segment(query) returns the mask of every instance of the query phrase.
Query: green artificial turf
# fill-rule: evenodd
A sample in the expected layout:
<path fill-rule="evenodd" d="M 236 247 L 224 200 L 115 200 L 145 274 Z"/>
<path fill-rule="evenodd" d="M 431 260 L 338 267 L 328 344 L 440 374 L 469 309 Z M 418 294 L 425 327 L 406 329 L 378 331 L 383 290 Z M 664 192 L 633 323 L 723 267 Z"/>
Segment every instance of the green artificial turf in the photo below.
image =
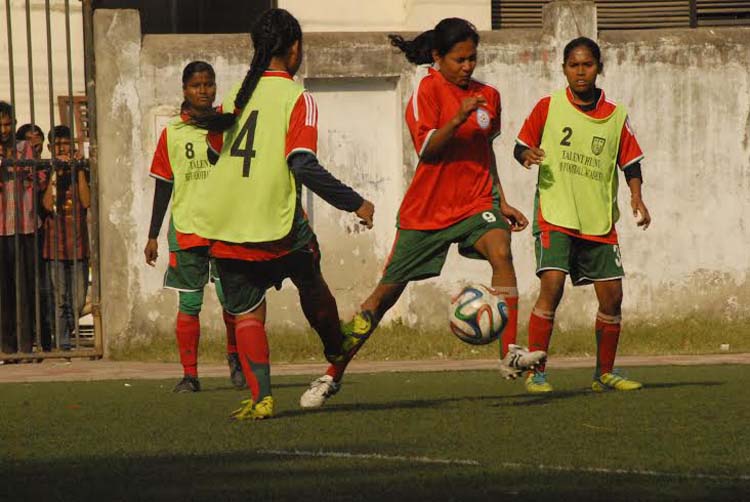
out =
<path fill-rule="evenodd" d="M 0 385 L 3 405 L 0 415 L 0 463 L 4 480 L 0 499 L 17 500 L 494 500 L 746 500 L 750 495 L 750 370 L 742 366 L 630 368 L 628 374 L 644 381 L 647 387 L 638 392 L 597 394 L 590 391 L 590 370 L 554 371 L 549 378 L 558 391 L 546 396 L 526 396 L 521 382 L 506 382 L 490 371 L 458 372 L 358 374 L 347 379 L 342 391 L 320 410 L 301 410 L 296 403 L 311 377 L 274 377 L 276 418 L 261 422 L 229 423 L 227 415 L 247 393 L 232 389 L 226 379 L 203 379 L 203 393 L 172 395 L 173 381 L 121 381 Z"/>

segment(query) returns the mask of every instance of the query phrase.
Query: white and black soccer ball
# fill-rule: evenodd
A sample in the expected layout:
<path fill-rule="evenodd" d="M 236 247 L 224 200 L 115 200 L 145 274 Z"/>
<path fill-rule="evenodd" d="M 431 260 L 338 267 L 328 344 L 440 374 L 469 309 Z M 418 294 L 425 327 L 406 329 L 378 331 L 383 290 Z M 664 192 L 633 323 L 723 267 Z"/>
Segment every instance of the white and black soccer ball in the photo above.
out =
<path fill-rule="evenodd" d="M 482 345 L 490 343 L 498 339 L 501 335 L 507 323 L 508 315 L 508 309 L 505 299 L 502 295 L 494 294 L 488 287 L 481 285 L 472 285 L 466 287 L 452 299 L 449 311 L 449 321 L 451 330 L 460 340 L 473 345 Z"/>

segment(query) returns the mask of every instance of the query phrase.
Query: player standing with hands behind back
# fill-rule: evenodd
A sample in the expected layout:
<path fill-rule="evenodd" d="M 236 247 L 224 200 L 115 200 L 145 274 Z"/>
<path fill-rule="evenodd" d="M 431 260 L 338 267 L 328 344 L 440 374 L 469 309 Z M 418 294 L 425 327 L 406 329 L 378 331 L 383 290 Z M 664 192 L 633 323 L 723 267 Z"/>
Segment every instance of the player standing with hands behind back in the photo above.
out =
<path fill-rule="evenodd" d="M 618 181 L 617 167 L 621 168 L 631 192 L 631 208 L 639 227 L 648 228 L 651 218 L 641 196 L 642 177 L 640 163 L 643 155 L 630 126 L 625 107 L 607 100 L 602 90 L 596 87 L 596 78 L 603 68 L 599 46 L 592 40 L 582 36 L 568 43 L 564 50 L 563 70 L 568 82 L 568 87 L 540 100 L 526 120 L 518 137 L 514 156 L 525 168 L 537 163 L 539 170 L 533 222 L 538 275 L 541 281 L 540 293 L 529 321 L 529 350 L 548 351 L 555 313 L 563 294 L 565 278 L 568 273 L 574 286 L 593 283 L 599 304 L 595 325 L 597 348 L 597 365 L 592 386 L 594 391 L 640 389 L 642 384 L 612 372 L 620 333 L 623 269 L 615 224 L 619 216 L 617 201 Z M 542 365 L 527 375 L 526 388 L 531 393 L 552 392 Z"/>

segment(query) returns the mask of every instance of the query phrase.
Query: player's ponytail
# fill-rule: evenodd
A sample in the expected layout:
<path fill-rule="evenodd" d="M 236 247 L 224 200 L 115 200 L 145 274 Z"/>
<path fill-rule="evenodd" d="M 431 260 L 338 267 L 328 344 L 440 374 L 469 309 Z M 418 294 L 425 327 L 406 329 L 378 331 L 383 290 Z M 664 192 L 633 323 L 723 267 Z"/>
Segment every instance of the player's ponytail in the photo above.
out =
<path fill-rule="evenodd" d="M 479 42 L 479 36 L 473 24 L 463 19 L 457 18 L 447 18 L 440 21 L 433 29 L 424 32 L 412 40 L 405 40 L 401 35 L 388 35 L 392 45 L 400 49 L 405 55 L 408 61 L 414 64 L 429 64 L 433 62 L 433 49 L 441 56 L 445 56 L 456 44 L 471 39 L 477 46 Z"/>
<path fill-rule="evenodd" d="M 283 9 L 270 9 L 262 14 L 252 29 L 251 36 L 254 52 L 250 67 L 235 97 L 233 113 L 216 113 L 203 117 L 193 119 L 193 125 L 213 131 L 225 131 L 233 126 L 243 108 L 247 105 L 263 74 L 268 68 L 273 57 L 286 55 L 296 41 L 302 41 L 302 32 L 298 21 L 287 11 Z"/>

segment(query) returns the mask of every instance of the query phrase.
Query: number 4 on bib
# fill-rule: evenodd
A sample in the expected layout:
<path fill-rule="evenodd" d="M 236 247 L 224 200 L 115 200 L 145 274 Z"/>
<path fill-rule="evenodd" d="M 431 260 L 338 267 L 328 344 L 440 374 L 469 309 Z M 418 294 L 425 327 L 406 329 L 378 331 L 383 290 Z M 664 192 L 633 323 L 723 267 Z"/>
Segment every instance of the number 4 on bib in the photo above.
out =
<path fill-rule="evenodd" d="M 252 149 L 255 135 L 255 129 L 257 124 L 258 110 L 252 111 L 245 123 L 240 130 L 236 139 L 232 145 L 230 151 L 230 155 L 234 157 L 239 157 L 243 158 L 243 164 L 242 177 L 249 177 L 251 164 L 251 160 L 255 157 L 255 150 Z"/>

